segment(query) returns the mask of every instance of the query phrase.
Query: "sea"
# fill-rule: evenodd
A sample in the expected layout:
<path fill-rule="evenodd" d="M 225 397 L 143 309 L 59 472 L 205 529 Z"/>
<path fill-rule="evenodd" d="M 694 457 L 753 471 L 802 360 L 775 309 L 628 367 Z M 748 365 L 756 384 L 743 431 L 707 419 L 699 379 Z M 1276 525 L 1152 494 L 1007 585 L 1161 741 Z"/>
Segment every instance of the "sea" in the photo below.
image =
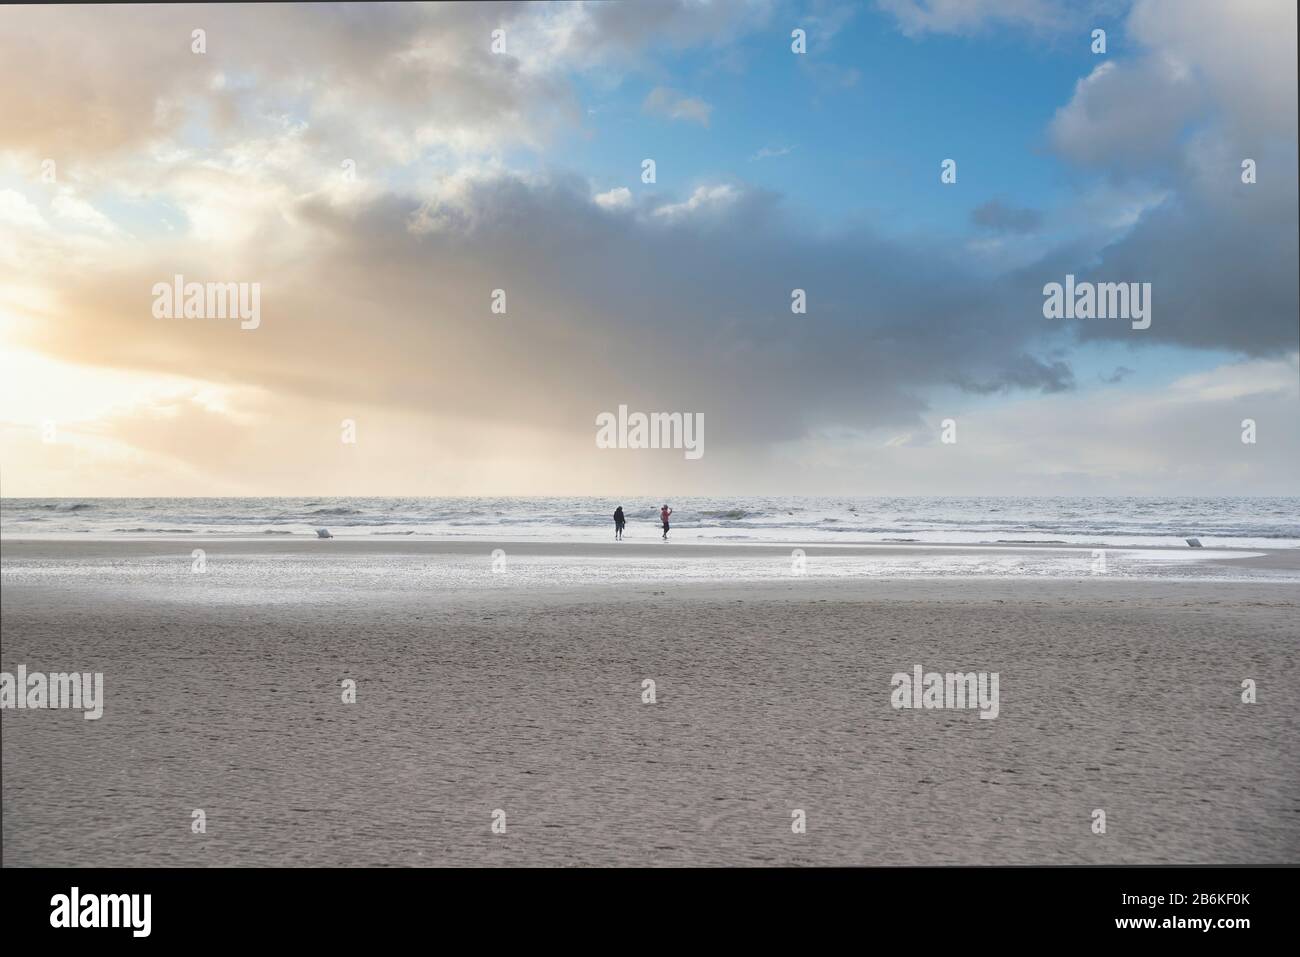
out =
<path fill-rule="evenodd" d="M 659 506 L 670 504 L 673 539 L 680 543 L 862 544 L 866 543 L 1061 544 L 1103 547 L 1186 547 L 1185 539 L 1195 537 L 1207 548 L 1300 548 L 1300 497 L 775 497 L 743 498 L 693 497 L 666 502 L 628 495 L 606 497 L 400 498 L 396 497 L 84 498 L 0 498 L 0 538 L 108 539 L 210 536 L 228 538 L 315 537 L 320 528 L 341 539 L 398 537 L 506 541 L 597 541 L 612 537 L 612 512 L 621 504 L 628 519 L 627 540 L 659 538 Z"/>

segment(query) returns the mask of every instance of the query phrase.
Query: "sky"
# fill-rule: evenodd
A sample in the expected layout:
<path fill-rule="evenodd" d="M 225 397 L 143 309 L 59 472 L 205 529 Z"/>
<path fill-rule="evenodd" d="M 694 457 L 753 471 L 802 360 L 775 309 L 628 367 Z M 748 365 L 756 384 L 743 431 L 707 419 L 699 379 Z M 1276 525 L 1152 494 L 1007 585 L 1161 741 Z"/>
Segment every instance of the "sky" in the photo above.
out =
<path fill-rule="evenodd" d="M 629 3 L 0 7 L 0 496 L 372 495 L 1257 495 L 1300 494 L 1300 294 L 1298 283 L 1296 5 L 1293 0 L 891 0 L 844 4 L 806 0 L 650 0 Z M 1151 323 L 1044 317 L 1044 286 L 1077 281 L 1150 284 Z M 704 450 L 598 448 L 597 417 L 619 409 L 703 416 Z M 185 281 L 258 284 L 260 319 L 158 315 L 157 284 Z"/>

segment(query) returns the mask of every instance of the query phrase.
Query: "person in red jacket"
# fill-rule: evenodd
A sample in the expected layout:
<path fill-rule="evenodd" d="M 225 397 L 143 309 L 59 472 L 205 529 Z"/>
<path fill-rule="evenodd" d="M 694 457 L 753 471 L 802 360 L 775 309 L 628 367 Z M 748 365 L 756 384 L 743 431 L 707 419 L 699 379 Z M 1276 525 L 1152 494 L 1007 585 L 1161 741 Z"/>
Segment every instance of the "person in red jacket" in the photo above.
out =
<path fill-rule="evenodd" d="M 663 527 L 663 539 L 666 540 L 669 531 L 670 525 L 669 519 L 672 513 L 672 509 L 665 504 L 661 507 L 661 519 Z"/>

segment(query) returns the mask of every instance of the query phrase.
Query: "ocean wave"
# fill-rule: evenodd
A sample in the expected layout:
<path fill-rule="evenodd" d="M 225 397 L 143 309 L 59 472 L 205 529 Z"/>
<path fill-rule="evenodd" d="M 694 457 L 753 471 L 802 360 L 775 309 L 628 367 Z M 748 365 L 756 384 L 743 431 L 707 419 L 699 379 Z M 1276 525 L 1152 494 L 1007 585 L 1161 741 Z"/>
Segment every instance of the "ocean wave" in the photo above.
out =
<path fill-rule="evenodd" d="M 120 528 L 112 529 L 112 533 L 164 533 L 187 534 L 195 534 L 194 529 L 158 528 L 136 527 L 134 528 Z"/>
<path fill-rule="evenodd" d="M 699 514 L 703 517 L 716 520 L 733 521 L 739 521 L 759 514 L 741 509 L 724 509 L 726 510 L 708 511 L 704 511 Z"/>

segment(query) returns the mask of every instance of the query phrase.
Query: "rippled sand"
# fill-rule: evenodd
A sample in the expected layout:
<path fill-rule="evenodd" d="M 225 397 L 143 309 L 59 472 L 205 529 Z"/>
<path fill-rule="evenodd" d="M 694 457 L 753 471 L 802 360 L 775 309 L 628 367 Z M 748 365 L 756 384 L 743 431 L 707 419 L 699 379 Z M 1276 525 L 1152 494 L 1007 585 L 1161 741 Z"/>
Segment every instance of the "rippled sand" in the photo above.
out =
<path fill-rule="evenodd" d="M 3 712 L 3 857 L 5 865 L 548 865 L 1293 862 L 1300 858 L 1298 589 L 1289 584 L 1231 581 L 864 579 L 850 576 L 704 583 L 539 584 L 502 575 L 485 588 L 443 587 L 422 554 L 356 553 L 358 568 L 380 569 L 348 580 L 348 559 L 318 566 L 299 556 L 288 574 L 269 574 L 250 554 L 219 556 L 208 580 L 117 543 L 17 549 L 4 543 L 3 669 L 104 671 L 107 704 L 99 722 L 71 712 Z M 1000 717 L 981 721 L 974 712 L 892 710 L 889 678 L 918 664 L 928 670 L 999 671 Z M 1258 704 L 1240 703 L 1241 679 L 1258 682 Z M 339 701 L 343 678 L 358 683 L 357 704 Z M 807 812 L 807 834 L 791 833 L 791 810 Z M 190 833 L 193 809 L 206 811 L 207 834 Z M 1091 833 L 1093 809 L 1106 810 L 1107 834 Z M 641 703 L 644 678 L 657 682 L 657 704 Z M 490 832 L 492 810 L 506 811 L 506 834 Z"/>

